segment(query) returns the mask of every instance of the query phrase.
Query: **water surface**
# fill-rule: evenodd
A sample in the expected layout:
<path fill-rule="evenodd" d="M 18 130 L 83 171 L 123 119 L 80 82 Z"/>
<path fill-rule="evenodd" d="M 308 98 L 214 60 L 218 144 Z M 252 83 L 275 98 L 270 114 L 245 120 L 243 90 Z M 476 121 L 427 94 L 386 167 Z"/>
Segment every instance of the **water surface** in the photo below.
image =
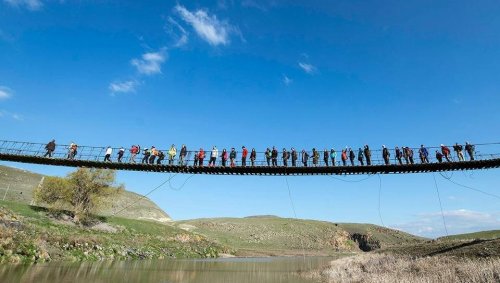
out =
<path fill-rule="evenodd" d="M 103 282 L 107 283 L 128 282 L 151 282 L 174 283 L 180 282 L 193 283 L 204 283 L 221 282 L 233 283 L 260 282 L 264 283 L 271 282 L 296 283 L 311 282 L 297 276 L 297 271 L 305 271 L 322 267 L 330 262 L 333 258 L 321 257 L 293 257 L 289 258 L 238 258 L 195 260 L 160 260 L 138 261 L 119 261 L 74 263 L 56 262 L 31 265 L 0 265 L 0 282 L 9 282 Z"/>

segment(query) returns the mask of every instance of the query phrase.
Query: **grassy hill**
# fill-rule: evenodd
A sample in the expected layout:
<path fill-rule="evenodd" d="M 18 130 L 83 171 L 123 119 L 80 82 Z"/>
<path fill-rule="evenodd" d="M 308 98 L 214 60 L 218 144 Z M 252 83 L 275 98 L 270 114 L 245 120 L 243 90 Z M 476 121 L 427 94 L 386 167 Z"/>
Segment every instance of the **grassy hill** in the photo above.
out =
<path fill-rule="evenodd" d="M 198 233 L 233 249 L 237 255 L 244 256 L 267 255 L 299 255 L 303 254 L 314 255 L 332 255 L 337 252 L 354 252 L 374 250 L 379 248 L 405 244 L 422 242 L 423 239 L 406 233 L 369 224 L 339 224 L 321 221 L 281 218 L 273 216 L 261 216 L 257 217 L 200 219 L 175 222 L 179 228 Z"/>
<path fill-rule="evenodd" d="M 0 165 L 0 200 L 12 201 L 27 204 L 33 205 L 33 191 L 41 182 L 44 176 L 24 170 Z M 162 222 L 172 221 L 169 215 L 162 210 L 153 202 L 146 198 L 141 198 L 141 196 L 132 192 L 126 191 L 115 199 L 110 207 L 104 209 L 100 214 L 104 216 L 108 216 L 132 203 L 137 203 L 121 212 L 119 216 L 125 218 L 151 220 Z"/>
<path fill-rule="evenodd" d="M 216 257 L 222 253 L 226 253 L 227 249 L 218 244 L 203 237 L 175 227 L 170 222 L 166 224 L 152 221 L 147 221 L 115 217 L 101 217 L 101 222 L 92 226 L 77 226 L 70 220 L 55 217 L 42 207 L 31 206 L 17 202 L 4 201 L 0 200 L 0 262 L 23 263 L 53 261 L 86 261 L 124 259 L 197 258 Z"/>
<path fill-rule="evenodd" d="M 490 231 L 484 231 L 472 233 L 453 235 L 448 236 L 439 238 L 438 240 L 444 240 L 442 241 L 451 240 L 470 240 L 481 239 L 485 240 L 490 239 L 499 239 L 500 237 L 500 230 L 492 230 Z"/>

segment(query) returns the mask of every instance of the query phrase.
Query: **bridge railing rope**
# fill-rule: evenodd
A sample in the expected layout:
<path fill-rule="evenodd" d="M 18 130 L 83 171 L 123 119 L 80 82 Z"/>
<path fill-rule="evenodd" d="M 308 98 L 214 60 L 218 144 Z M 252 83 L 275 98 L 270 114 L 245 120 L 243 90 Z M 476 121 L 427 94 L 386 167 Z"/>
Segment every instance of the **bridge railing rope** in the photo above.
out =
<path fill-rule="evenodd" d="M 46 143 L 39 143 L 16 141 L 0 140 L 0 154 L 43 157 L 46 152 L 45 147 Z M 91 146 L 84 146 L 78 145 L 77 152 L 73 160 L 104 162 L 104 158 L 107 147 Z M 500 158 L 500 143 L 480 143 L 482 144 L 475 144 L 474 160 L 482 160 Z M 68 159 L 70 145 L 66 144 L 58 144 L 55 151 L 51 154 L 53 159 Z M 382 149 L 371 149 L 371 165 L 385 165 L 382 155 Z M 268 162 L 265 156 L 265 152 L 259 151 L 256 159 L 254 163 L 255 166 L 267 166 Z M 184 165 L 194 166 L 194 156 L 196 151 L 188 151 L 184 161 Z M 442 150 L 439 146 L 435 147 L 428 147 L 430 162 L 437 162 L 435 155 L 436 150 Z M 327 166 L 324 160 L 324 149 L 318 149 L 319 157 L 316 166 Z M 335 160 L 335 166 L 344 166 L 341 157 L 341 149 L 336 149 L 337 156 Z M 131 152 L 126 147 L 122 159 L 122 163 L 126 163 L 130 162 Z M 398 164 L 394 148 L 390 148 L 390 164 Z M 211 153 L 211 148 L 205 150 L 205 157 L 203 162 L 203 166 L 208 166 Z M 413 154 L 414 163 L 419 164 L 420 160 L 418 152 L 420 147 L 413 147 L 414 156 Z M 301 158 L 302 149 L 297 149 L 298 157 L 296 167 L 304 167 Z M 159 148 L 165 154 L 165 158 L 160 164 L 169 164 L 168 148 L 164 149 Z M 241 166 L 242 151 L 237 151 L 237 156 L 234 162 L 236 166 Z M 113 146 L 113 152 L 111 158 L 112 162 L 117 162 L 117 155 L 120 149 Z M 277 160 L 278 166 L 283 166 L 282 149 L 278 149 L 278 156 Z M 314 167 L 311 150 L 307 150 L 309 157 L 306 167 Z M 451 151 L 451 157 L 452 161 L 458 161 L 457 153 L 453 151 L 453 145 L 448 145 Z M 171 165 L 179 165 L 180 148 L 177 148 L 177 153 Z M 358 149 L 354 147 L 351 149 L 355 152 L 354 165 L 359 167 L 358 154 Z M 144 155 L 141 148 L 141 152 L 136 155 L 135 162 L 142 163 Z M 220 147 L 216 162 L 216 166 L 222 166 L 221 156 L 222 150 Z M 251 166 L 250 154 L 251 148 L 250 147 L 246 161 L 246 166 Z M 470 158 L 464 148 L 463 153 L 466 161 Z M 332 166 L 332 160 L 328 154 L 328 166 Z M 349 158 L 346 163 L 348 167 L 352 165 Z M 291 156 L 286 163 L 291 167 Z M 230 166 L 229 158 L 225 166 Z M 366 158 L 363 158 L 364 165 L 366 165 Z M 407 163 L 403 157 L 403 164 Z M 331 149 L 327 149 L 329 154 Z M 289 147 L 286 151 L 290 152 Z M 230 150 L 227 151 L 229 156 Z M 157 158 L 154 163 L 156 164 Z"/>

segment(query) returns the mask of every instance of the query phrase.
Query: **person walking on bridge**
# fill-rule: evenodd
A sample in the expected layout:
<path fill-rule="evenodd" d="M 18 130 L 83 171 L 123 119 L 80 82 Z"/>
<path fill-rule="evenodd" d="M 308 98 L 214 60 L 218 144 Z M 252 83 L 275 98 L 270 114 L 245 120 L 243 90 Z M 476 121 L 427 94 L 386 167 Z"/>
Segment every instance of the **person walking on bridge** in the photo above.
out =
<path fill-rule="evenodd" d="M 178 165 L 183 166 L 184 166 L 185 162 L 185 159 L 187 155 L 187 149 L 186 145 L 183 144 L 181 148 L 180 153 Z"/>
<path fill-rule="evenodd" d="M 154 164 L 155 160 L 158 155 L 158 150 L 153 146 L 152 145 L 150 152 L 149 162 L 147 163 L 152 164 Z"/>
<path fill-rule="evenodd" d="M 313 147 L 312 152 L 313 165 L 315 168 L 318 164 L 319 159 L 319 155 L 318 151 L 314 148 Z"/>
<path fill-rule="evenodd" d="M 256 156 L 256 152 L 255 148 L 252 148 L 251 155 L 250 153 L 251 166 L 254 167 L 255 165 Z"/>
<path fill-rule="evenodd" d="M 302 157 L 301 155 L 303 166 L 306 167 L 307 167 L 308 163 L 309 154 L 304 150 L 302 150 Z"/>
<path fill-rule="evenodd" d="M 71 160 L 72 160 L 76 157 L 77 153 L 78 145 L 76 143 L 72 142 L 69 147 L 68 150 L 68 154 L 67 158 Z"/>
<path fill-rule="evenodd" d="M 282 155 L 283 166 L 286 167 L 287 167 L 288 163 L 287 162 L 289 158 L 289 154 L 286 149 L 287 148 L 283 148 Z"/>
<path fill-rule="evenodd" d="M 209 162 L 209 167 L 215 167 L 216 163 L 216 159 L 218 156 L 218 150 L 216 146 L 213 146 L 211 153 L 211 154 Z"/>
<path fill-rule="evenodd" d="M 330 151 L 330 157 L 332 166 L 336 166 L 336 159 L 337 155 L 336 151 L 332 148 Z"/>
<path fill-rule="evenodd" d="M 248 151 L 245 146 L 242 146 L 242 161 L 241 159 L 242 163 L 241 166 L 244 167 L 246 167 L 246 160 L 248 153 Z"/>
<path fill-rule="evenodd" d="M 443 144 L 441 144 L 441 150 L 443 155 L 447 161 L 448 162 L 452 161 L 450 160 L 451 152 L 449 148 Z"/>
<path fill-rule="evenodd" d="M 441 162 L 442 164 L 443 158 L 443 154 L 441 153 L 437 150 L 436 151 L 436 158 L 440 164 Z"/>
<path fill-rule="evenodd" d="M 409 160 L 410 164 L 414 165 L 414 152 L 412 148 L 408 147 L 406 147 L 405 151 Z"/>
<path fill-rule="evenodd" d="M 197 151 L 195 152 L 194 153 L 194 157 L 193 166 L 196 167 L 198 166 L 199 158 L 199 152 Z"/>
<path fill-rule="evenodd" d="M 158 157 L 156 163 L 157 165 L 161 165 L 161 162 L 164 160 L 165 156 L 164 152 L 160 150 L 158 152 Z"/>
<path fill-rule="evenodd" d="M 169 165 L 173 165 L 174 164 L 174 160 L 177 152 L 176 148 L 174 144 L 172 144 L 171 147 L 168 152 L 169 158 Z"/>
<path fill-rule="evenodd" d="M 386 165 L 390 165 L 390 154 L 389 150 L 384 146 L 386 145 L 383 145 L 382 153 L 385 164 Z"/>
<path fill-rule="evenodd" d="M 270 166 L 270 162 L 272 157 L 272 150 L 271 152 L 270 148 L 267 148 L 265 154 L 267 164 L 268 168 Z"/>
<path fill-rule="evenodd" d="M 230 160 L 230 167 L 235 167 L 235 165 L 236 167 L 235 160 L 237 156 L 237 152 L 236 154 L 235 148 L 232 148 L 229 156 Z"/>
<path fill-rule="evenodd" d="M 364 154 L 366 159 L 366 163 L 369 167 L 371 164 L 371 150 L 370 150 L 368 145 L 365 145 L 364 148 Z"/>
<path fill-rule="evenodd" d="M 199 152 L 198 153 L 198 166 L 203 167 L 203 162 L 205 157 L 205 153 L 203 149 L 204 148 L 200 148 Z"/>
<path fill-rule="evenodd" d="M 292 167 L 296 167 L 296 163 L 298 158 L 298 154 L 296 150 L 292 147 L 291 150 L 291 159 Z"/>
<path fill-rule="evenodd" d="M 273 149 L 271 153 L 272 162 L 272 166 L 275 167 L 277 166 L 278 153 L 277 149 L 273 146 Z"/>
<path fill-rule="evenodd" d="M 129 162 L 132 163 L 136 163 L 135 159 L 137 154 L 140 152 L 140 146 L 138 145 L 132 145 L 130 149 L 131 156 L 130 157 Z"/>
<path fill-rule="evenodd" d="M 360 166 L 364 166 L 364 153 L 362 149 L 360 148 L 359 147 L 358 154 L 358 161 Z"/>
<path fill-rule="evenodd" d="M 402 150 L 398 149 L 400 148 L 396 146 L 395 149 L 395 156 L 399 164 L 399 165 L 403 165 L 402 160 L 403 155 Z"/>
<path fill-rule="evenodd" d="M 466 141 L 465 149 L 469 156 L 470 160 L 470 161 L 474 161 L 474 156 L 475 146 L 467 142 Z"/>
<path fill-rule="evenodd" d="M 125 151 L 126 150 L 122 147 L 120 147 L 120 148 L 117 155 L 118 156 L 117 160 L 120 164 L 122 161 L 122 159 L 124 155 Z"/>
<path fill-rule="evenodd" d="M 112 150 L 111 146 L 108 146 L 106 150 L 105 155 L 104 162 L 112 162 L 110 158 L 111 154 L 112 154 Z"/>
<path fill-rule="evenodd" d="M 349 159 L 352 167 L 353 166 L 354 166 L 355 155 L 354 151 L 350 148 L 348 149 L 349 155 Z"/>
<path fill-rule="evenodd" d="M 228 158 L 228 154 L 225 148 L 224 148 L 222 152 L 220 158 L 221 156 L 222 163 L 222 167 L 226 167 L 226 163 Z"/>
<path fill-rule="evenodd" d="M 44 156 L 45 157 L 47 157 L 47 155 L 50 159 L 52 156 L 53 151 L 54 153 L 56 146 L 55 141 L 54 139 L 47 143 L 45 147 L 46 152 Z"/>
<path fill-rule="evenodd" d="M 150 155 L 151 153 L 149 149 L 147 148 L 146 147 L 143 151 L 143 157 L 141 163 L 143 164 L 145 164 L 143 163 L 148 164 Z"/>
<path fill-rule="evenodd" d="M 325 147 L 323 154 L 323 159 L 326 167 L 330 166 L 329 165 L 329 153 L 327 149 Z"/>
<path fill-rule="evenodd" d="M 343 163 L 343 166 L 346 166 L 347 165 L 346 162 L 348 158 L 347 155 L 347 149 L 343 149 L 341 153 L 341 159 Z"/>
<path fill-rule="evenodd" d="M 429 161 L 428 157 L 429 153 L 427 149 L 427 148 L 424 147 L 424 145 L 421 145 L 421 148 L 419 150 L 419 155 L 422 164 L 429 163 Z"/>
<path fill-rule="evenodd" d="M 453 147 L 453 148 L 457 155 L 458 160 L 460 161 L 464 161 L 463 146 L 458 144 L 457 142 Z"/>

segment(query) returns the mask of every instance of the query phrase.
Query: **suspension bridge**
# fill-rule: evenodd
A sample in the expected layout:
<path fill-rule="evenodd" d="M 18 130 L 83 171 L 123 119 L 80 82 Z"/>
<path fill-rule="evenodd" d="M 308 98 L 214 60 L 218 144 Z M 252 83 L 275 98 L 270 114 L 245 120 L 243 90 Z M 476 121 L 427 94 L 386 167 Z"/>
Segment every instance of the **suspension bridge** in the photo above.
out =
<path fill-rule="evenodd" d="M 474 160 L 460 161 L 455 157 L 449 162 L 438 163 L 433 157 L 434 150 L 440 150 L 440 147 L 428 147 L 430 163 L 419 163 L 418 148 L 413 148 L 415 163 L 401 164 L 395 159 L 394 149 L 391 149 L 391 164 L 387 165 L 382 157 L 382 150 L 371 150 L 371 165 L 359 165 L 356 157 L 354 166 L 348 165 L 344 166 L 340 161 L 340 151 L 337 151 L 338 155 L 335 163 L 323 161 L 323 151 L 319 151 L 321 157 L 314 165 L 311 157 L 305 165 L 300 160 L 300 149 L 297 166 L 290 166 L 290 160 L 287 167 L 280 157 L 277 161 L 277 166 L 268 166 L 264 152 L 257 152 L 257 157 L 253 166 L 249 166 L 249 160 L 246 166 L 241 165 L 241 152 L 237 152 L 238 157 L 234 166 L 222 166 L 219 155 L 215 166 L 194 166 L 194 151 L 187 151 L 183 165 L 179 165 L 179 150 L 175 159 L 169 164 L 168 156 L 163 162 L 168 164 L 159 164 L 137 163 L 130 162 L 131 152 L 126 148 L 121 162 L 117 162 L 117 154 L 120 148 L 113 148 L 112 162 L 103 161 L 107 147 L 89 146 L 78 146 L 77 154 L 72 159 L 68 158 L 69 145 L 58 144 L 51 157 L 44 157 L 46 143 L 0 140 L 0 160 L 6 161 L 57 166 L 99 168 L 119 170 L 196 174 L 223 175 L 319 175 L 348 175 L 371 174 L 396 174 L 419 173 L 465 170 L 475 170 L 500 168 L 500 143 L 489 143 L 475 144 Z M 140 162 L 143 153 L 139 153 L 137 158 Z M 209 149 L 205 154 L 208 158 L 211 153 Z M 168 149 L 163 151 L 168 153 Z"/>

